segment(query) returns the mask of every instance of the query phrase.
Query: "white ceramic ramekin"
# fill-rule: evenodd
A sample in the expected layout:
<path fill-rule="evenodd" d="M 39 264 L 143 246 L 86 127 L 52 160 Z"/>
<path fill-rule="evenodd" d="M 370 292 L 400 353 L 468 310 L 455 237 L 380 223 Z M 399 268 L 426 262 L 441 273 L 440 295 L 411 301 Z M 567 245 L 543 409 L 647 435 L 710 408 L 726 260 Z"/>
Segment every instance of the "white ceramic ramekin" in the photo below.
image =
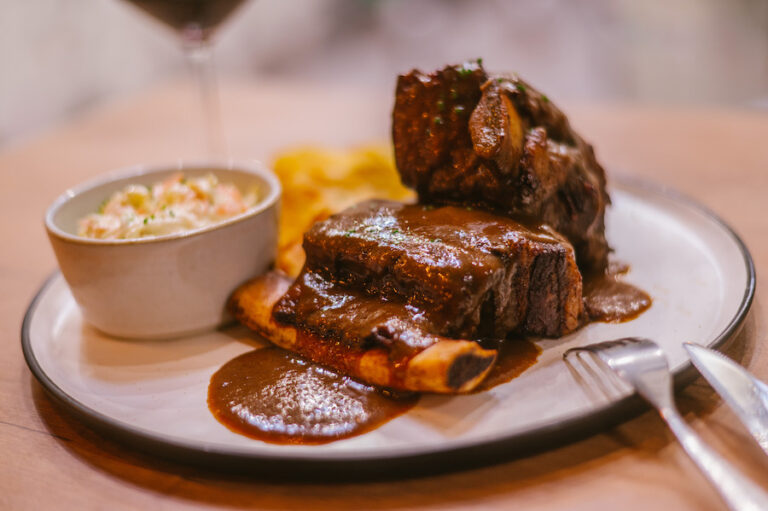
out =
<path fill-rule="evenodd" d="M 61 270 L 86 320 L 103 332 L 117 337 L 150 339 L 176 337 L 214 328 L 224 322 L 226 300 L 235 287 L 244 281 L 267 270 L 276 256 L 280 183 L 274 174 L 258 163 L 216 164 L 205 163 L 170 166 L 134 167 L 114 172 L 66 191 L 49 208 L 45 217 L 45 225 Z M 94 211 L 106 197 L 130 184 L 150 185 L 180 170 L 190 177 L 212 172 L 223 182 L 232 183 L 245 191 L 256 185 L 260 191 L 260 202 L 246 213 L 208 227 L 168 235 L 126 240 L 104 240 L 81 237 L 76 234 L 78 219 Z"/>

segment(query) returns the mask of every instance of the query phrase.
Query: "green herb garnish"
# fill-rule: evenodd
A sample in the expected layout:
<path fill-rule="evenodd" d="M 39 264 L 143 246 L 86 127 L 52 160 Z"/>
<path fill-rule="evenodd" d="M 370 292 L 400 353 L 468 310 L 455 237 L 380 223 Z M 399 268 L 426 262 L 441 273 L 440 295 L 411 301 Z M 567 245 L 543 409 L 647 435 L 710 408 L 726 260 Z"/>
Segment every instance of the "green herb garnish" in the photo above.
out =
<path fill-rule="evenodd" d="M 143 224 L 146 225 L 147 225 L 149 218 L 147 218 L 145 217 L 143 221 Z"/>
<path fill-rule="evenodd" d="M 473 69 L 462 66 L 462 67 L 457 70 L 458 73 L 461 78 L 464 78 L 469 76 L 473 73 Z"/>
<path fill-rule="evenodd" d="M 459 114 L 461 114 L 465 112 L 465 107 L 461 105 L 455 105 L 453 109 L 454 113 Z"/>
<path fill-rule="evenodd" d="M 518 91 L 523 92 L 523 93 L 526 92 L 526 86 L 521 83 L 516 83 L 515 86 L 516 87 Z"/>
<path fill-rule="evenodd" d="M 445 107 L 445 104 L 443 100 L 438 100 L 437 103 L 437 107 L 440 112 L 444 111 Z"/>
<path fill-rule="evenodd" d="M 437 116 L 435 117 L 434 117 L 433 121 L 435 125 L 443 125 L 444 122 L 442 118 L 443 117 Z"/>
<path fill-rule="evenodd" d="M 548 102 L 550 101 L 548 97 L 544 94 L 542 94 L 541 97 L 543 102 Z"/>

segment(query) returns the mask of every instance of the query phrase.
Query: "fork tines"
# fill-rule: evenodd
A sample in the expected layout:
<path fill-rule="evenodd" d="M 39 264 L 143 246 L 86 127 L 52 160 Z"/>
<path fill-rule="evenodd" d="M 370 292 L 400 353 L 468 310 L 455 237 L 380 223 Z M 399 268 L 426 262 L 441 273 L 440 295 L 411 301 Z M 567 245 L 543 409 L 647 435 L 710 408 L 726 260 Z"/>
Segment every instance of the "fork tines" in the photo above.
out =
<path fill-rule="evenodd" d="M 607 363 L 591 350 L 584 348 L 573 348 L 566 351 L 563 356 L 566 365 L 575 379 L 587 393 L 590 399 L 596 401 L 613 401 L 625 397 L 633 392 L 633 387 L 609 367 Z"/>

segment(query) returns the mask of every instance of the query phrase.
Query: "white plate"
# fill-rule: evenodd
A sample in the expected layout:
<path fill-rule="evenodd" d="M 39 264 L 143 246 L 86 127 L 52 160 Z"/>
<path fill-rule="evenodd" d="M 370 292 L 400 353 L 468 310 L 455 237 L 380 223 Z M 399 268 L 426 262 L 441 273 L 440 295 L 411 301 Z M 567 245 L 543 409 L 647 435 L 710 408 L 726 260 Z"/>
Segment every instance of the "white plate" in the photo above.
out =
<path fill-rule="evenodd" d="M 21 336 L 28 365 L 44 387 L 87 421 L 152 452 L 210 464 L 285 469 L 293 475 L 322 463 L 363 470 L 443 469 L 553 445 L 574 434 L 588 432 L 630 414 L 632 399 L 600 400 L 582 390 L 561 360 L 564 349 L 625 336 L 644 336 L 662 345 L 676 374 L 690 365 L 681 343 L 688 340 L 715 347 L 735 333 L 750 306 L 755 282 L 751 257 L 740 239 L 713 214 L 678 195 L 642 184 L 619 182 L 611 190 L 613 202 L 607 217 L 607 235 L 617 260 L 631 264 L 627 280 L 646 290 L 653 298 L 653 306 L 636 320 L 620 324 L 593 323 L 564 338 L 537 342 L 544 350 L 537 363 L 514 380 L 483 393 L 464 396 L 424 396 L 414 409 L 368 434 L 319 446 L 271 445 L 233 433 L 214 419 L 205 404 L 210 375 L 231 358 L 262 344 L 246 329 L 235 327 L 195 337 L 166 341 L 127 341 L 108 338 L 85 323 L 63 279 L 57 273 L 45 284 L 29 308 Z"/>

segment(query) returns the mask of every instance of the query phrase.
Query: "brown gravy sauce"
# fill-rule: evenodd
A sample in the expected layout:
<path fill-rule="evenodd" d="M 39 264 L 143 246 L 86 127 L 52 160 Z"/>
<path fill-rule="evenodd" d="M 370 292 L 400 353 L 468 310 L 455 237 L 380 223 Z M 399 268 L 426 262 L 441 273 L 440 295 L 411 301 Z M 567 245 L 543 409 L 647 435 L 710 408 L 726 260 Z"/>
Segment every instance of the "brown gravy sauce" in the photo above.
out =
<path fill-rule="evenodd" d="M 628 283 L 620 281 L 620 277 L 629 271 L 629 266 L 619 263 L 611 263 L 605 273 L 589 276 L 585 276 L 583 293 L 586 312 L 590 321 L 599 321 L 616 323 L 632 320 L 638 316 L 652 305 L 652 299 L 646 292 Z"/>
<path fill-rule="evenodd" d="M 234 432 L 270 443 L 283 444 L 321 444 L 362 434 L 375 428 L 412 408 L 418 402 L 418 395 L 413 394 L 397 396 L 359 382 L 307 361 L 296 355 L 275 347 L 268 347 L 243 354 L 226 363 L 212 376 L 208 391 L 208 405 L 215 418 Z"/>
<path fill-rule="evenodd" d="M 268 347 L 243 354 L 226 363 L 212 376 L 208 391 L 208 405 L 215 418 L 234 432 L 270 443 L 281 444 L 323 444 L 365 433 L 406 412 L 418 402 L 419 396 L 415 394 L 399 395 L 358 382 L 276 347 Z M 633 319 L 650 307 L 653 301 L 647 293 L 619 279 L 630 269 L 625 265 L 612 263 L 604 274 L 588 276 L 584 278 L 584 302 L 589 321 L 622 322 Z M 487 377 L 474 392 L 482 392 L 510 381 L 535 364 L 542 350 L 528 339 L 510 339 L 492 347 L 499 350 L 496 363 Z"/>
<path fill-rule="evenodd" d="M 518 376 L 524 371 L 535 364 L 541 352 L 541 348 L 531 341 L 526 339 L 510 339 L 499 343 L 497 361 L 487 376 L 473 392 L 481 392 L 486 391 L 496 386 L 510 381 Z"/>

